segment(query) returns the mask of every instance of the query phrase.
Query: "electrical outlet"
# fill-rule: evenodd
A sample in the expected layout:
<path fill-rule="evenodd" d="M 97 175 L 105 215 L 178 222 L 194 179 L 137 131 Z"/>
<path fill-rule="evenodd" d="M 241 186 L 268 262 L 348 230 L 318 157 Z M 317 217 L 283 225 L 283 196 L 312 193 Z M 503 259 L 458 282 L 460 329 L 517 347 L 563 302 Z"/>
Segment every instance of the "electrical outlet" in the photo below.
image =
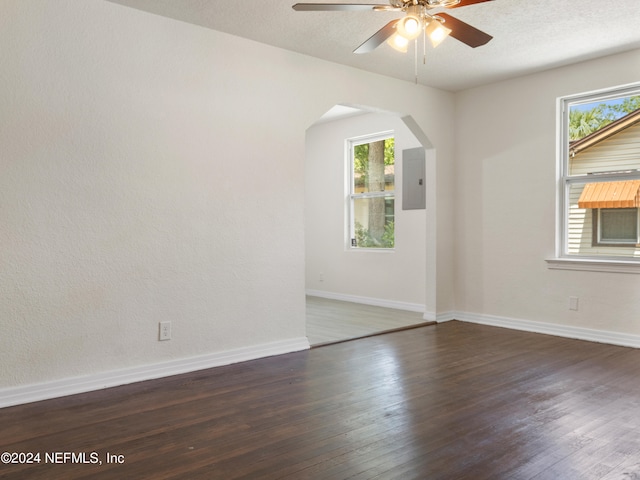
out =
<path fill-rule="evenodd" d="M 578 311 L 579 307 L 579 298 L 574 296 L 570 296 L 572 297 L 569 297 L 569 310 L 576 311 Z"/>
<path fill-rule="evenodd" d="M 163 341 L 172 339 L 171 338 L 171 323 L 170 321 L 167 321 L 163 322 L 159 322 L 159 341 Z"/>

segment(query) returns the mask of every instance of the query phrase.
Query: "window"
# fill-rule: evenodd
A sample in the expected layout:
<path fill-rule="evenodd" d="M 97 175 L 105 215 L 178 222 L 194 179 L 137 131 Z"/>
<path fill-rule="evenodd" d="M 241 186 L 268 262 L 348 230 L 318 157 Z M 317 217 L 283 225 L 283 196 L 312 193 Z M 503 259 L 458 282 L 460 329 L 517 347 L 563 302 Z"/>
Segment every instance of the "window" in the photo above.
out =
<path fill-rule="evenodd" d="M 640 243 L 638 239 L 638 208 L 603 208 L 601 209 L 594 209 L 593 214 L 596 234 L 594 240 L 594 244 L 603 246 L 610 245 L 614 246 L 621 245 L 626 245 L 635 246 Z"/>
<path fill-rule="evenodd" d="M 348 220 L 349 246 L 353 249 L 393 249 L 395 244 L 394 220 L 395 216 L 395 176 L 394 172 L 395 164 L 394 142 L 393 131 L 380 134 L 348 140 L 349 185 L 347 198 L 348 204 Z"/>
<path fill-rule="evenodd" d="M 561 127 L 559 200 L 559 254 L 560 258 L 594 260 L 640 261 L 639 217 L 640 197 L 640 84 L 590 94 L 578 95 L 561 99 Z"/>

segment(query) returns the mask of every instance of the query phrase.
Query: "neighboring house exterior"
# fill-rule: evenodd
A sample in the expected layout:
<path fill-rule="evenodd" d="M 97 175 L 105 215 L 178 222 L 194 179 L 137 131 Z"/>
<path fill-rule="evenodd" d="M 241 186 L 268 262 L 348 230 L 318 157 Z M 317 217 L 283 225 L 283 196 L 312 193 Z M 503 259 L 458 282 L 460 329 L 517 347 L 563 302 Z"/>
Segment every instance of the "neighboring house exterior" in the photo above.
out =
<path fill-rule="evenodd" d="M 569 170 L 571 175 L 585 175 L 585 182 L 572 185 L 569 194 L 568 241 L 568 253 L 573 255 L 628 257 L 640 258 L 640 109 L 621 118 L 599 130 L 579 140 L 571 142 L 569 146 Z"/>

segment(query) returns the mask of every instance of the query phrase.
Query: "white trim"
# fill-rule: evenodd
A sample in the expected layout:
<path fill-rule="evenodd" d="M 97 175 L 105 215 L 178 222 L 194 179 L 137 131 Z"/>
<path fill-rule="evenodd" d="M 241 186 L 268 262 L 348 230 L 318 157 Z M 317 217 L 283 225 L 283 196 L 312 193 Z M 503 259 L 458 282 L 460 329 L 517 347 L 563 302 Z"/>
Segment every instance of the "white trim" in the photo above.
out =
<path fill-rule="evenodd" d="M 437 314 L 435 319 L 438 323 L 442 323 L 454 320 L 456 319 L 456 312 L 452 311 L 448 311 L 450 312 L 445 312 L 439 313 Z"/>
<path fill-rule="evenodd" d="M 0 408 L 86 392 L 195 371 L 282 354 L 305 350 L 310 348 L 307 337 L 301 337 L 247 347 L 244 347 L 226 351 L 150 365 L 100 373 L 81 377 L 69 378 L 36 384 L 0 389 Z"/>
<path fill-rule="evenodd" d="M 628 334 L 616 332 L 592 329 L 519 319 L 482 314 L 478 314 L 466 312 L 456 312 L 455 318 L 461 321 L 530 332 L 583 340 L 635 348 L 640 348 L 640 335 Z"/>
<path fill-rule="evenodd" d="M 601 260 L 581 258 L 552 258 L 545 260 L 549 269 L 600 272 L 617 273 L 640 274 L 640 262 L 634 261 L 618 261 L 606 259 Z"/>
<path fill-rule="evenodd" d="M 434 312 L 424 312 L 423 316 L 423 320 L 433 322 L 433 321 L 437 322 L 437 314 Z"/>
<path fill-rule="evenodd" d="M 426 320 L 425 305 L 399 301 L 352 295 L 318 290 L 306 289 L 306 295 L 323 298 L 369 305 L 408 311 L 423 313 L 425 313 L 425 318 Z"/>

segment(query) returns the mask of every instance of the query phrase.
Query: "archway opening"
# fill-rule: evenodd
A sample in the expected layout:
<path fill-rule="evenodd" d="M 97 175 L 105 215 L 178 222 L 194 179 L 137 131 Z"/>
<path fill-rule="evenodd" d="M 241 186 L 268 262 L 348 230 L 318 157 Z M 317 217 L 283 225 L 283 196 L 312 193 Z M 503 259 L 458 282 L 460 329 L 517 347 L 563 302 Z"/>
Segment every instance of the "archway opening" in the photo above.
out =
<path fill-rule="evenodd" d="M 411 117 L 370 107 L 343 104 L 334 106 L 307 129 L 305 147 L 305 286 L 307 297 L 307 337 L 313 346 L 423 325 L 433 320 L 431 312 L 435 312 L 435 152 L 428 138 Z M 350 140 L 391 131 L 395 144 L 395 165 L 385 168 L 385 177 L 394 176 L 394 248 L 354 248 L 350 218 L 349 189 L 353 179 L 353 168 L 349 160 Z M 409 208 L 406 196 L 408 185 L 419 183 L 424 199 L 422 206 Z M 423 154 L 411 162 L 422 166 L 422 174 L 408 168 L 408 152 Z"/>

